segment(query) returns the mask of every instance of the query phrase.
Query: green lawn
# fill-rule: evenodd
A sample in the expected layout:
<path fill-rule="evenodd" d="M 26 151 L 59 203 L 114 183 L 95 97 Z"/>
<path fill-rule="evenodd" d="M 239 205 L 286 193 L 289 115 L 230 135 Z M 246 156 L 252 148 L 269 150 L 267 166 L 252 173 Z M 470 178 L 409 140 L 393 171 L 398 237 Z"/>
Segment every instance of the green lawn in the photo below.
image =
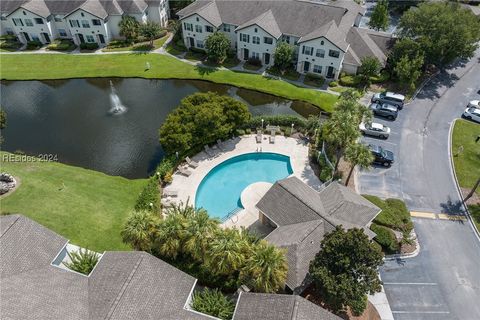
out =
<path fill-rule="evenodd" d="M 157 39 L 153 41 L 153 49 L 150 45 L 150 42 L 148 41 L 136 43 L 130 46 L 122 47 L 110 47 L 108 46 L 101 50 L 107 52 L 112 52 L 133 51 L 148 51 L 157 49 L 161 47 L 165 42 L 168 38 L 168 33 L 167 35 L 161 38 Z"/>
<path fill-rule="evenodd" d="M 94 171 L 53 162 L 6 162 L 4 158 L 8 153 L 2 152 L 0 163 L 2 170 L 20 178 L 21 183 L 15 192 L 1 200 L 1 212 L 20 213 L 31 218 L 68 239 L 73 243 L 96 251 L 113 250 L 125 250 L 130 249 L 121 242 L 120 231 L 125 218 L 133 208 L 137 197 L 146 182 L 142 179 L 134 180 L 110 176 Z"/>
<path fill-rule="evenodd" d="M 93 55 L 83 55 L 15 54 L 3 55 L 0 69 L 1 79 L 12 80 L 30 80 L 99 77 L 137 77 L 166 79 L 170 78 L 183 79 L 200 79 L 259 91 L 294 100 L 306 101 L 318 106 L 327 112 L 331 112 L 337 99 L 334 95 L 296 86 L 283 81 L 271 79 L 256 74 L 252 74 L 194 66 L 165 55 L 138 53 L 127 53 L 125 54 Z M 146 72 L 145 68 L 146 62 L 150 63 L 151 69 Z"/>
<path fill-rule="evenodd" d="M 470 121 L 460 119 L 455 122 L 452 137 L 452 154 L 455 167 L 455 172 L 459 183 L 462 188 L 472 188 L 480 175 L 480 142 L 475 143 L 476 136 L 480 135 L 480 125 Z M 480 192 L 477 188 L 477 195 L 480 195 Z"/>

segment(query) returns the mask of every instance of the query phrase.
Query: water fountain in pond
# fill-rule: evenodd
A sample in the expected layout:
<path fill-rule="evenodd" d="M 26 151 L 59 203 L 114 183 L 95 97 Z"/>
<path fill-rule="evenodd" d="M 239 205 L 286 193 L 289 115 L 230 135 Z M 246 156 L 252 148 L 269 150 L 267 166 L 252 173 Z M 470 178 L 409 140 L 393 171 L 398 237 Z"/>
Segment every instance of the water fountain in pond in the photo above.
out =
<path fill-rule="evenodd" d="M 119 115 L 124 113 L 128 110 L 127 109 L 122 103 L 118 95 L 117 94 L 113 84 L 111 80 L 110 82 L 111 91 L 110 96 L 110 101 L 111 105 L 110 114 Z"/>

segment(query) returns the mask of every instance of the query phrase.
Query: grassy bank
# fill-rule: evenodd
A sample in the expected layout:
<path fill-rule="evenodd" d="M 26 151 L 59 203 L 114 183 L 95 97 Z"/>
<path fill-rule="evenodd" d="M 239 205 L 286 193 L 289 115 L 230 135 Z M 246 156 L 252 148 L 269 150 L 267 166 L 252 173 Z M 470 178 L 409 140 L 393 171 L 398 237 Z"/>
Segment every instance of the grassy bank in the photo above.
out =
<path fill-rule="evenodd" d="M 470 121 L 460 119 L 455 122 L 452 135 L 452 154 L 455 168 L 455 172 L 459 183 L 462 188 L 471 189 L 474 185 L 480 175 L 480 168 L 479 164 L 480 154 L 480 142 L 475 142 L 476 137 L 480 134 L 480 125 Z M 477 188 L 477 195 L 480 196 L 479 190 Z"/>
<path fill-rule="evenodd" d="M 1 56 L 1 62 L 0 73 L 1 79 L 10 80 L 35 80 L 98 77 L 134 77 L 166 79 L 170 78 L 183 79 L 199 79 L 260 91 L 289 99 L 305 101 L 313 104 L 328 112 L 332 111 L 337 96 L 309 89 L 299 87 L 283 81 L 265 78 L 261 75 L 199 67 L 188 64 L 171 57 L 157 54 L 128 53 L 126 54 L 85 55 L 14 54 L 5 54 Z M 146 62 L 150 62 L 151 70 L 145 70 Z"/>
<path fill-rule="evenodd" d="M 94 171 L 53 162 L 12 162 L 6 161 L 5 157 L 9 153 L 1 152 L 0 163 L 2 170 L 11 174 L 20 179 L 20 186 L 11 194 L 1 200 L 1 212 L 20 213 L 27 216 L 70 240 L 74 244 L 98 251 L 109 250 L 128 250 L 128 247 L 121 242 L 120 231 L 125 218 L 135 204 L 135 200 L 147 180 L 129 180 L 124 178 L 110 176 Z"/>

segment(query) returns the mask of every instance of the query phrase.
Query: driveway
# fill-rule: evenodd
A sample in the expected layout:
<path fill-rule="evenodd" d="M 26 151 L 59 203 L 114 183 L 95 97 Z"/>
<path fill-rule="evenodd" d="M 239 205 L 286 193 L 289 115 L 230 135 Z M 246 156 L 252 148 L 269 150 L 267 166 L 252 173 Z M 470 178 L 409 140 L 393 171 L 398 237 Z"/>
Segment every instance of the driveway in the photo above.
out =
<path fill-rule="evenodd" d="M 424 88 L 413 102 L 404 107 L 396 121 L 390 122 L 383 120 L 378 121 L 391 127 L 393 133 L 387 141 L 381 141 L 370 138 L 364 138 L 369 143 L 375 142 L 394 152 L 396 157 L 395 163 L 390 169 L 376 167 L 369 171 L 360 172 L 357 177 L 359 192 L 381 196 L 403 198 L 411 211 L 430 213 L 431 219 L 413 218 L 421 249 L 418 257 L 401 260 L 388 261 L 381 269 L 382 278 L 386 284 L 385 288 L 395 319 L 456 319 L 469 320 L 480 319 L 480 251 L 480 243 L 469 222 L 435 219 L 439 214 L 460 215 L 464 213 L 460 197 L 456 188 L 450 164 L 448 139 L 450 127 L 454 119 L 460 116 L 469 100 L 480 99 L 480 49 L 473 58 L 465 63 L 460 63 L 439 75 Z"/>

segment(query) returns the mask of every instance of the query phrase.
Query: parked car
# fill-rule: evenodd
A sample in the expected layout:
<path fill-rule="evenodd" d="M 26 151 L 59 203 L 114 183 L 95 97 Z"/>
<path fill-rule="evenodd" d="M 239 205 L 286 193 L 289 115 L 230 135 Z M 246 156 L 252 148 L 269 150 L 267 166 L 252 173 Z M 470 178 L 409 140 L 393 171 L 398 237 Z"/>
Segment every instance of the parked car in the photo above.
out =
<path fill-rule="evenodd" d="M 464 118 L 475 121 L 475 122 L 480 123 L 480 110 L 479 108 L 471 107 L 466 109 L 462 115 Z"/>
<path fill-rule="evenodd" d="M 467 106 L 467 108 L 471 108 L 471 107 L 475 108 L 480 109 L 480 100 L 473 100 L 469 102 Z"/>
<path fill-rule="evenodd" d="M 374 114 L 380 116 L 385 117 L 390 120 L 394 120 L 397 118 L 398 114 L 398 108 L 395 106 L 388 104 L 371 103 L 370 108 Z"/>
<path fill-rule="evenodd" d="M 371 144 L 370 143 L 369 148 L 372 153 L 374 157 L 374 163 L 378 163 L 381 164 L 386 167 L 390 167 L 394 162 L 394 156 L 393 152 L 384 149 L 380 146 Z"/>
<path fill-rule="evenodd" d="M 362 122 L 359 126 L 360 130 L 363 134 L 381 138 L 386 140 L 389 136 L 390 132 L 390 128 L 379 123 L 374 122 L 370 123 L 366 123 Z"/>
<path fill-rule="evenodd" d="M 384 92 L 380 93 L 375 93 L 370 102 L 382 104 L 384 103 L 392 105 L 397 106 L 400 111 L 403 107 L 405 102 L 405 96 L 400 94 L 398 94 L 391 92 Z"/>

